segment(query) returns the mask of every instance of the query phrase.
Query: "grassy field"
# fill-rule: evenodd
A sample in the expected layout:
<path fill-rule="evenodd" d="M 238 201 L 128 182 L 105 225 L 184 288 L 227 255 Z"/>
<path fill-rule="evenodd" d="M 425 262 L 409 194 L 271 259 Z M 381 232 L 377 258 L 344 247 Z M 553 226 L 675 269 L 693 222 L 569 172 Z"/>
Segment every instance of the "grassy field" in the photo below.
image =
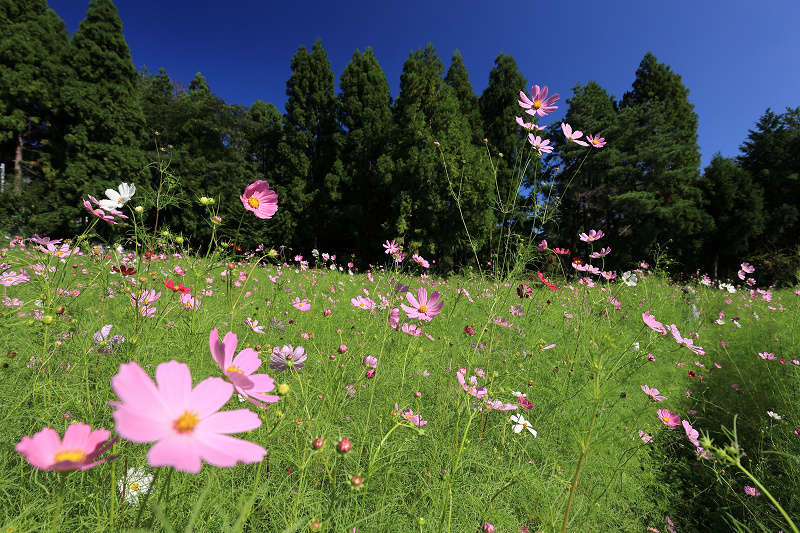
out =
<path fill-rule="evenodd" d="M 798 292 L 750 286 L 737 279 L 723 286 L 700 277 L 680 286 L 644 264 L 624 277 L 580 283 L 571 267 L 547 272 L 553 290 L 534 273 L 503 275 L 496 271 L 441 278 L 409 260 L 398 266 L 388 254 L 386 264 L 358 273 L 340 259 L 247 256 L 235 258 L 198 257 L 167 235 L 152 254 L 58 244 L 51 246 L 10 238 L 2 251 L 0 341 L 5 358 L 0 376 L 0 504 L 3 531 L 358 531 L 547 532 L 570 531 L 792 531 L 800 513 L 800 438 Z M 33 464 L 19 443 L 49 427 L 60 435 L 78 422 L 122 436 L 100 458 L 118 457 L 90 469 L 59 472 Z M 190 370 L 196 402 L 239 418 L 220 430 L 257 447 L 220 440 L 198 449 L 201 429 L 182 396 L 178 368 Z M 233 389 L 246 373 L 228 360 L 225 375 L 212 354 L 215 342 L 220 354 L 260 356 L 264 404 L 249 403 Z M 156 386 L 132 378 L 135 366 L 151 379 L 158 372 L 164 406 L 149 398 Z M 165 421 L 163 438 L 132 414 L 153 421 L 172 408 L 181 417 Z M 58 448 L 56 458 L 79 467 L 89 451 Z M 544 248 L 540 258 L 570 261 Z M 188 456 L 206 459 L 197 474 Z"/>

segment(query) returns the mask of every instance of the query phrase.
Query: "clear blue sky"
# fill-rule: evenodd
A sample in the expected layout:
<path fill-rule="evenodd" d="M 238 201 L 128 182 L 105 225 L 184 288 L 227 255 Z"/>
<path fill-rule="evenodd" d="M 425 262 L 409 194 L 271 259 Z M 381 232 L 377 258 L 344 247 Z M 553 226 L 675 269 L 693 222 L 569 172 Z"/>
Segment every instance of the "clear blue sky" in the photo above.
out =
<path fill-rule="evenodd" d="M 800 0 L 766 0 L 758 4 L 739 0 L 650 0 L 547 2 L 497 2 L 416 0 L 387 2 L 376 0 L 303 1 L 237 0 L 115 0 L 135 65 L 156 71 L 163 66 L 172 77 L 188 83 L 200 71 L 213 91 L 230 103 L 249 105 L 258 99 L 275 104 L 283 113 L 291 58 L 301 44 L 309 48 L 320 37 L 337 78 L 356 49 L 372 48 L 389 81 L 393 98 L 398 94 L 403 63 L 412 51 L 432 42 L 447 68 L 454 49 L 460 50 L 477 95 L 484 91 L 495 57 L 501 52 L 512 55 L 530 84 L 547 85 L 563 99 L 571 95 L 573 86 L 594 80 L 618 99 L 630 89 L 638 64 L 648 50 L 682 76 L 699 119 L 699 143 L 704 167 L 715 152 L 734 157 L 748 132 L 768 107 L 779 113 L 800 103 Z M 49 0 L 49 5 L 61 16 L 71 34 L 77 29 L 89 5 L 81 0 Z M 540 123 L 561 119 L 564 105 Z"/>

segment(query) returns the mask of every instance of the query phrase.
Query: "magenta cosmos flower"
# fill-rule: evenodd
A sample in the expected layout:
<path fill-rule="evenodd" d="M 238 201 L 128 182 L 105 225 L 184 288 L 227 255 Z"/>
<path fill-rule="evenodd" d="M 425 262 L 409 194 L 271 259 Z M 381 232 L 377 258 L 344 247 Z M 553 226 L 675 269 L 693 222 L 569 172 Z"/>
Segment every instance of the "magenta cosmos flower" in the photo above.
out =
<path fill-rule="evenodd" d="M 271 219 L 277 210 L 277 195 L 274 191 L 270 190 L 267 182 L 263 180 L 258 180 L 246 187 L 244 194 L 240 196 L 242 202 L 245 209 L 253 212 L 256 217 L 263 219 Z"/>
<path fill-rule="evenodd" d="M 429 321 L 441 311 L 443 304 L 440 300 L 441 294 L 437 291 L 433 291 L 429 300 L 426 288 L 418 288 L 416 298 L 410 292 L 406 293 L 406 297 L 411 306 L 406 306 L 405 304 L 401 304 L 402 309 L 407 313 L 409 318 L 417 318 L 425 321 Z"/>
<path fill-rule="evenodd" d="M 680 425 L 681 421 L 679 416 L 677 414 L 673 413 L 667 409 L 661 409 L 657 411 L 658 418 L 666 425 L 670 427 L 674 427 Z"/>
<path fill-rule="evenodd" d="M 473 396 L 481 400 L 487 393 L 487 388 L 477 386 L 477 380 L 476 376 L 471 376 L 467 381 L 466 376 L 466 368 L 460 368 L 456 374 L 458 380 L 464 391 Z"/>
<path fill-rule="evenodd" d="M 537 85 L 534 85 L 531 90 L 531 98 L 529 99 L 525 93 L 521 91 L 520 96 L 519 105 L 526 110 L 526 114 L 537 115 L 541 117 L 553 112 L 558 108 L 552 104 L 558 101 L 559 97 L 557 93 L 548 98 L 548 86 L 541 88 Z"/>
<path fill-rule="evenodd" d="M 32 466 L 41 470 L 65 471 L 84 470 L 97 466 L 107 461 L 117 458 L 117 456 L 112 456 L 95 461 L 99 456 L 111 447 L 118 438 L 109 441 L 110 431 L 103 429 L 94 430 L 88 425 L 80 422 L 68 426 L 64 434 L 63 442 L 56 430 L 49 428 L 44 428 L 32 437 L 24 436 L 16 446 L 16 451 L 22 455 Z"/>
<path fill-rule="evenodd" d="M 212 356 L 223 372 L 225 379 L 233 384 L 235 391 L 244 398 L 255 405 L 261 406 L 265 404 L 274 403 L 280 400 L 280 396 L 264 394 L 275 389 L 274 380 L 268 374 L 253 374 L 261 366 L 261 360 L 257 352 L 250 348 L 245 348 L 234 357 L 238 342 L 238 336 L 231 331 L 226 334 L 224 340 L 220 343 L 218 330 L 216 328 L 210 331 L 209 345 Z"/>
<path fill-rule="evenodd" d="M 218 377 L 207 378 L 194 387 L 188 365 L 173 360 L 157 365 L 154 380 L 135 362 L 120 365 L 119 373 L 112 378 L 112 387 L 121 401 L 108 403 L 116 409 L 113 414 L 117 432 L 125 439 L 138 443 L 155 443 L 148 453 L 148 461 L 151 467 L 170 466 L 182 472 L 199 473 L 203 461 L 218 467 L 233 467 L 237 462 L 248 463 L 260 462 L 267 453 L 263 447 L 254 443 L 232 437 L 227 434 L 250 431 L 262 425 L 258 415 L 246 409 L 219 411 L 229 400 L 233 391 L 233 385 Z"/>

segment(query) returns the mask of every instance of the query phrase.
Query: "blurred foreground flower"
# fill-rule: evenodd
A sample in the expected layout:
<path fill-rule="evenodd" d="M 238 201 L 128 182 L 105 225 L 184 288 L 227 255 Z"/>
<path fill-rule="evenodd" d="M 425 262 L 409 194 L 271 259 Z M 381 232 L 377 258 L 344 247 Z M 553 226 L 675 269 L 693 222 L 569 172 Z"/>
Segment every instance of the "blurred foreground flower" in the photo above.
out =
<path fill-rule="evenodd" d="M 117 432 L 125 439 L 138 443 L 155 443 L 148 453 L 148 462 L 152 467 L 171 466 L 180 471 L 192 473 L 200 472 L 203 460 L 216 467 L 233 467 L 238 462 L 249 463 L 260 462 L 267 453 L 263 447 L 254 443 L 232 437 L 226 434 L 250 431 L 262 425 L 258 415 L 246 409 L 219 411 L 231 397 L 234 386 L 218 377 L 207 378 L 193 388 L 191 375 L 188 365 L 173 360 L 157 365 L 155 383 L 145 371 L 135 362 L 120 365 L 119 373 L 112 378 L 112 387 L 121 401 L 108 403 L 115 409 L 113 414 Z"/>
<path fill-rule="evenodd" d="M 96 461 L 99 456 L 110 448 L 119 437 L 109 441 L 110 431 L 103 429 L 94 430 L 88 425 L 80 422 L 68 426 L 64 434 L 63 442 L 55 430 L 51 428 L 44 428 L 32 437 L 24 436 L 15 449 L 33 466 L 41 470 L 65 471 L 84 470 L 94 467 L 118 457 L 112 456 Z"/>

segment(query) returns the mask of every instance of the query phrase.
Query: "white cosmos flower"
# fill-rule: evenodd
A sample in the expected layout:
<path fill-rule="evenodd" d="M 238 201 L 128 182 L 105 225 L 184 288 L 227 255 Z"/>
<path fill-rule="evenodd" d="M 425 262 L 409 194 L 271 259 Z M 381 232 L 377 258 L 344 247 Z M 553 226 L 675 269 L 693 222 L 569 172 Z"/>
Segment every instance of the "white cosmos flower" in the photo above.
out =
<path fill-rule="evenodd" d="M 537 437 L 537 432 L 532 427 L 530 423 L 524 419 L 524 417 L 520 414 L 509 417 L 514 425 L 512 429 L 515 433 L 520 433 L 523 429 L 527 429 L 534 437 Z"/>
<path fill-rule="evenodd" d="M 129 201 L 136 191 L 135 185 L 131 184 L 123 183 L 118 186 L 118 191 L 113 189 L 107 189 L 105 192 L 107 199 L 103 199 L 99 201 L 101 207 L 106 210 L 119 210 L 125 203 Z"/>
<path fill-rule="evenodd" d="M 781 420 L 782 418 L 780 415 L 772 411 L 767 411 L 767 414 L 771 417 L 776 420 Z"/>
<path fill-rule="evenodd" d="M 133 506 L 137 506 L 138 502 L 139 496 L 148 492 L 151 483 L 153 479 L 152 475 L 148 474 L 144 467 L 138 467 L 128 469 L 126 478 L 120 479 L 118 484 L 120 492 L 124 491 L 125 497 L 124 501 Z"/>

